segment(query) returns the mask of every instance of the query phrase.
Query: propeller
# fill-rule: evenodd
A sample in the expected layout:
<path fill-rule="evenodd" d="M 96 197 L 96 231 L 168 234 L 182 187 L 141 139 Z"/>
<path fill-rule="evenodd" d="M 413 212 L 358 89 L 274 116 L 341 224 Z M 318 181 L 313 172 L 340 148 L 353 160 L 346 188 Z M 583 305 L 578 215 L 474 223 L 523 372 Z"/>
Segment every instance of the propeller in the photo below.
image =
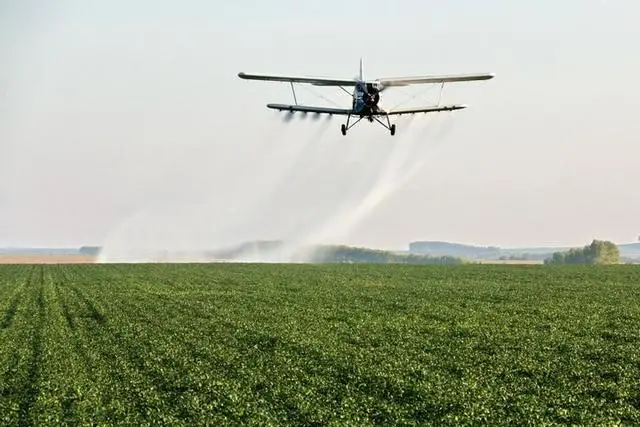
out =
<path fill-rule="evenodd" d="M 379 82 L 379 80 L 375 80 L 374 82 L 379 92 L 380 93 L 381 93 L 391 87 L 392 86 L 386 86 Z"/>

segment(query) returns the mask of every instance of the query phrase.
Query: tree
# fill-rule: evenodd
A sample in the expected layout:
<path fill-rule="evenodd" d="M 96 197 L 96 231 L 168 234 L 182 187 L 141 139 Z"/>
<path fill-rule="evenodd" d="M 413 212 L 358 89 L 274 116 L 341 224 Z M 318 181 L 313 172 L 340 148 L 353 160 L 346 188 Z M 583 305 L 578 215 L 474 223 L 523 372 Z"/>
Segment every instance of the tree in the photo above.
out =
<path fill-rule="evenodd" d="M 551 258 L 545 260 L 545 264 L 590 264 L 595 265 L 616 264 L 620 263 L 620 255 L 619 248 L 613 242 L 597 240 L 593 239 L 592 243 L 582 248 L 574 248 L 564 252 L 555 252 Z"/>

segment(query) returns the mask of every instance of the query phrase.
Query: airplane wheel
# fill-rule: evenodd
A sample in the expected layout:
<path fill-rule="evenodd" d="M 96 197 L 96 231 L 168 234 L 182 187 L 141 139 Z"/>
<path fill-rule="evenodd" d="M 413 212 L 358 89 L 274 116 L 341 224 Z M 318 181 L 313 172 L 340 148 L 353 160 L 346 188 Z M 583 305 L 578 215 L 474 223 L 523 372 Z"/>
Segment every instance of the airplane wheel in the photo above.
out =
<path fill-rule="evenodd" d="M 395 135 L 396 127 L 396 126 L 394 123 L 392 126 L 391 124 L 390 132 L 392 136 Z"/>
<path fill-rule="evenodd" d="M 341 126 L 341 132 L 343 136 L 346 135 L 347 129 L 346 130 L 346 126 L 347 125 L 343 124 Z"/>

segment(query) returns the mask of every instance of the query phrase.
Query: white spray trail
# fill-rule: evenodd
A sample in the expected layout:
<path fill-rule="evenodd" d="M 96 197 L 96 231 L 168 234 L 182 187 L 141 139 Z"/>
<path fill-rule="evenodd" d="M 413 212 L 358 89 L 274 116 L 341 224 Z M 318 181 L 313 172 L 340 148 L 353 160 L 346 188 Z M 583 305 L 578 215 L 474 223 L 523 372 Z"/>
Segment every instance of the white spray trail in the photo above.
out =
<path fill-rule="evenodd" d="M 233 174 L 244 158 L 230 158 L 223 171 L 208 177 L 215 181 L 223 180 L 225 192 L 212 191 L 212 197 L 192 204 L 172 204 L 165 206 L 144 205 L 134 214 L 121 223 L 105 244 L 101 257 L 101 262 L 206 261 L 212 259 L 211 251 L 258 240 L 282 240 L 286 244 L 268 253 L 249 246 L 244 252 L 235 254 L 235 261 L 285 262 L 302 261 L 300 250 L 317 243 L 329 243 L 348 235 L 349 231 L 378 205 L 413 177 L 429 159 L 427 155 L 445 134 L 429 136 L 432 127 L 440 122 L 439 118 L 433 119 L 426 117 L 419 132 L 410 134 L 398 133 L 394 138 L 367 140 L 354 133 L 346 138 L 326 133 L 330 121 L 311 122 L 299 127 L 316 126 L 307 138 L 288 138 L 279 133 L 280 129 L 269 137 L 247 146 L 247 150 L 257 152 L 253 159 L 258 162 Z M 239 173 L 250 173 L 256 181 L 237 181 Z M 400 123 L 404 132 L 409 131 L 410 119 Z M 286 125 L 295 127 L 296 123 Z"/>
<path fill-rule="evenodd" d="M 228 156 L 228 160 L 206 173 L 206 179 L 212 183 L 210 192 L 200 194 L 199 200 L 162 200 L 158 203 L 141 195 L 137 208 L 112 229 L 103 246 L 98 262 L 118 262 L 203 261 L 211 259 L 210 251 L 216 248 L 232 247 L 240 242 L 252 240 L 260 229 L 260 214 L 269 203 L 269 195 L 277 189 L 287 170 L 291 176 L 301 158 L 311 156 L 329 125 L 329 120 L 315 124 L 309 137 L 301 139 L 291 134 L 294 124 L 275 127 L 263 138 L 242 143 L 250 157 L 243 153 Z M 167 174 L 184 175 L 179 163 L 168 165 Z M 260 178 L 252 182 L 245 177 L 252 175 Z M 194 153 L 189 151 L 187 160 L 194 158 Z M 217 151 L 225 151 L 223 143 Z M 178 151 L 176 158 L 184 154 Z"/>
<path fill-rule="evenodd" d="M 319 243 L 339 239 L 348 236 L 349 231 L 377 207 L 381 203 L 413 178 L 428 160 L 427 153 L 434 148 L 434 143 L 441 139 L 445 134 L 441 133 L 433 141 L 429 140 L 430 127 L 434 125 L 437 120 L 432 121 L 428 119 L 415 137 L 399 137 L 388 161 L 380 171 L 378 178 L 372 187 L 355 206 L 344 211 L 327 222 L 313 235 L 313 240 Z M 404 129 L 413 119 L 410 115 L 411 119 L 404 123 Z"/>

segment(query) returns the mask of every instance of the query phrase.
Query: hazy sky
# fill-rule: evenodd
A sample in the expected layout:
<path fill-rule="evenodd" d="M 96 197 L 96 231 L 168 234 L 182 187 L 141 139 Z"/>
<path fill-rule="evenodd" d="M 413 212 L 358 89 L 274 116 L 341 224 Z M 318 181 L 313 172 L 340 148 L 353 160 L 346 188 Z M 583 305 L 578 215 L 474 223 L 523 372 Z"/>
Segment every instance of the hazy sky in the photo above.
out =
<path fill-rule="evenodd" d="M 0 1 L 0 246 L 73 246 L 85 244 L 164 244 L 169 241 L 206 246 L 211 239 L 304 238 L 387 248 L 405 248 L 410 241 L 422 239 L 498 245 L 582 245 L 597 237 L 627 243 L 640 235 L 640 54 L 640 4 L 637 0 L 433 1 L 212 2 L 208 1 Z M 443 101 L 470 104 L 468 109 L 439 118 L 418 117 L 398 122 L 398 134 L 392 139 L 382 127 L 362 122 L 345 138 L 339 133 L 340 119 L 284 123 L 265 103 L 291 101 L 287 85 L 238 80 L 238 71 L 355 77 L 360 56 L 364 56 L 366 77 L 495 71 L 493 81 L 445 86 Z M 350 99 L 336 90 L 312 89 L 341 105 L 349 105 Z M 326 105 L 326 100 L 300 88 L 301 101 Z M 416 88 L 382 97 L 399 101 L 424 89 Z M 401 172 L 420 163 L 420 170 L 401 183 Z M 430 92 L 416 104 L 434 102 Z"/>

